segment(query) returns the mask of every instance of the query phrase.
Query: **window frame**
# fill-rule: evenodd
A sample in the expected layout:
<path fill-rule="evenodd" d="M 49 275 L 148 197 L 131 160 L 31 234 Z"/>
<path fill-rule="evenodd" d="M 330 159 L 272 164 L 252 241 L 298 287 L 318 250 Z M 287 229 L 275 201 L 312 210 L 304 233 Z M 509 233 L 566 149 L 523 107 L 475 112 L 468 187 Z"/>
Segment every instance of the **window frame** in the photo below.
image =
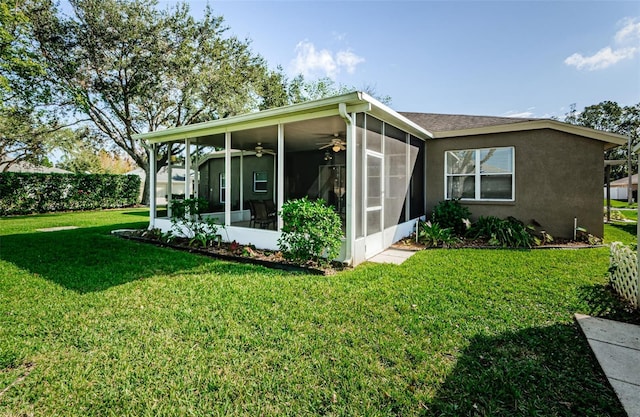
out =
<path fill-rule="evenodd" d="M 253 171 L 253 192 L 256 193 L 267 193 L 268 191 L 268 175 L 267 171 Z M 263 180 L 261 180 L 257 179 L 257 174 L 263 174 L 267 178 Z M 257 189 L 255 185 L 259 183 L 263 183 L 265 188 L 263 189 Z"/>
<path fill-rule="evenodd" d="M 444 151 L 444 196 L 445 200 L 451 200 L 452 198 L 448 193 L 449 178 L 457 177 L 470 176 L 474 178 L 474 198 L 460 198 L 461 201 L 496 202 L 515 202 L 515 177 L 516 173 L 515 158 L 515 146 L 497 146 L 495 147 L 476 148 L 466 149 L 455 149 Z M 482 151 L 493 150 L 501 150 L 506 149 L 510 150 L 511 160 L 511 172 L 489 173 L 485 173 L 481 172 L 481 162 L 480 155 Z M 511 174 L 511 197 L 506 199 L 492 198 L 482 198 L 481 195 L 482 178 L 492 176 L 505 176 Z M 448 173 L 448 154 L 454 152 L 474 152 L 474 169 L 472 173 L 464 174 L 452 174 Z"/>
<path fill-rule="evenodd" d="M 225 203 L 226 201 L 226 186 L 225 173 L 219 173 L 219 202 L 221 203 Z"/>

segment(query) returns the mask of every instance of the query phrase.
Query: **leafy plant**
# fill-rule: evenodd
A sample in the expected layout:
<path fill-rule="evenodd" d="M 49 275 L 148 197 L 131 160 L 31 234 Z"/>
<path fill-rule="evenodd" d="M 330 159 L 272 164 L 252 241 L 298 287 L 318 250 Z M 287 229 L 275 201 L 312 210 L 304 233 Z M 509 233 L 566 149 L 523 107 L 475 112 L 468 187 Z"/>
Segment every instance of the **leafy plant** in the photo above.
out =
<path fill-rule="evenodd" d="M 598 238 L 598 237 L 591 234 L 585 228 L 581 227 L 577 227 L 576 230 L 576 240 L 580 242 L 584 242 L 589 244 L 590 245 L 598 245 L 602 243 L 602 239 Z"/>
<path fill-rule="evenodd" d="M 201 213 L 208 208 L 208 200 L 200 198 L 192 198 L 181 200 L 174 200 L 170 202 L 172 230 L 179 235 L 189 239 L 189 246 L 195 246 L 208 247 L 216 240 L 219 246 L 222 236 L 218 234 L 218 229 L 223 226 L 218 224 L 215 219 L 203 217 Z"/>
<path fill-rule="evenodd" d="M 468 235 L 473 238 L 487 238 L 490 245 L 497 246 L 517 248 L 530 248 L 536 244 L 536 239 L 533 234 L 533 227 L 527 226 L 522 222 L 512 217 L 505 219 L 501 219 L 494 216 L 481 217 L 474 223 L 469 231 Z"/>
<path fill-rule="evenodd" d="M 313 201 L 305 197 L 301 199 L 287 201 L 282 207 L 281 214 L 283 221 L 282 235 L 278 240 L 279 247 L 286 258 L 298 263 L 303 263 L 314 261 L 322 264 L 334 258 L 338 255 L 341 246 L 343 234 L 339 215 L 321 199 Z"/>
<path fill-rule="evenodd" d="M 459 199 L 455 199 L 453 200 L 444 200 L 437 204 L 434 208 L 432 216 L 432 221 L 439 224 L 443 228 L 451 228 L 456 235 L 462 236 L 467 232 L 468 219 L 472 216 L 468 208 L 461 205 Z"/>
<path fill-rule="evenodd" d="M 0 172 L 0 215 L 9 215 L 65 211 L 87 210 L 133 206 L 138 202 L 140 186 L 140 177 L 133 175 L 90 174 L 28 173 Z"/>
<path fill-rule="evenodd" d="M 450 228 L 443 228 L 437 223 L 428 221 L 426 222 L 421 222 L 418 233 L 418 240 L 428 247 L 448 247 L 459 242 L 459 239 L 453 234 L 453 230 Z"/>

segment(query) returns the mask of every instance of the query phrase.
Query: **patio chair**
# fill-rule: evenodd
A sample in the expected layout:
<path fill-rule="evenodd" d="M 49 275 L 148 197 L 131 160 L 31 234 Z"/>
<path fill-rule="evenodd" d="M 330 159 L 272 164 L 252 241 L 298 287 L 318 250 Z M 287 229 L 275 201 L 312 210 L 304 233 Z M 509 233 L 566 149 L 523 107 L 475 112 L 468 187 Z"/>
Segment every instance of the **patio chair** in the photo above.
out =
<path fill-rule="evenodd" d="M 272 199 L 267 199 L 263 200 L 267 212 L 267 216 L 275 218 L 277 215 L 277 209 L 275 204 Z"/>
<path fill-rule="evenodd" d="M 251 220 L 253 220 L 254 227 L 257 223 L 261 229 L 270 228 L 271 223 L 275 225 L 276 216 L 269 216 L 264 202 L 257 200 L 250 200 L 250 208 L 252 205 L 255 212 L 255 217 Z"/>

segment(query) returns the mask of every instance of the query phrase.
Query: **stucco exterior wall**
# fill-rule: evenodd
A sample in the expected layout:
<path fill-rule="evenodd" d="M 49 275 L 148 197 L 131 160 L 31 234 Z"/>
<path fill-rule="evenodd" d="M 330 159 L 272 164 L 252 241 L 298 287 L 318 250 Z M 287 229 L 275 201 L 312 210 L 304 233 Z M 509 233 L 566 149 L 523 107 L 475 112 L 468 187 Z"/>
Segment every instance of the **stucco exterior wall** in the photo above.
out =
<path fill-rule="evenodd" d="M 429 216 L 436 204 L 444 199 L 444 165 L 445 151 L 513 146 L 515 150 L 515 202 L 462 202 L 472 212 L 472 219 L 491 215 L 503 218 L 512 216 L 526 223 L 536 221 L 553 237 L 572 238 L 575 217 L 579 226 L 586 228 L 590 234 L 603 237 L 603 210 L 602 187 L 604 151 L 603 142 L 549 129 L 460 137 L 430 140 L 427 144 L 427 208 Z"/>

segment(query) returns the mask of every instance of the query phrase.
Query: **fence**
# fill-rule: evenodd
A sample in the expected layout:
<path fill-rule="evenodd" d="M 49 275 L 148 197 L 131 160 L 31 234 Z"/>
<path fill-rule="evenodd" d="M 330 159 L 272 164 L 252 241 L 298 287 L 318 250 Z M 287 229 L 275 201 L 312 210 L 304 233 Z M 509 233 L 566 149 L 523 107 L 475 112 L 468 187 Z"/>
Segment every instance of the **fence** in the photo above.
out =
<path fill-rule="evenodd" d="M 610 282 L 617 293 L 626 300 L 630 302 L 636 309 L 640 308 L 640 295 L 639 291 L 640 287 L 638 272 L 637 252 L 619 242 L 613 242 L 610 247 Z"/>

